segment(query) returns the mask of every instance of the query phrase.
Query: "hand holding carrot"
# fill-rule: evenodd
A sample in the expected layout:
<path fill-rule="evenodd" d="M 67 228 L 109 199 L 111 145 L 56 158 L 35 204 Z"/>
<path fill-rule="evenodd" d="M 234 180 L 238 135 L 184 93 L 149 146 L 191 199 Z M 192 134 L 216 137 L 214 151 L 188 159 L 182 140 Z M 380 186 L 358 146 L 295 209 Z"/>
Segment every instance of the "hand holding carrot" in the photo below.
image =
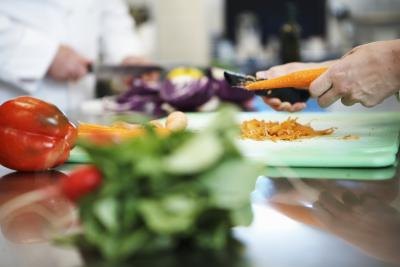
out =
<path fill-rule="evenodd" d="M 289 74 L 297 71 L 311 69 L 316 69 L 329 66 L 334 61 L 327 61 L 329 62 L 317 63 L 306 63 L 296 62 L 275 66 L 265 71 L 261 71 L 257 73 L 257 78 L 265 80 L 265 79 L 269 79 L 269 80 L 278 78 Z M 297 112 L 302 110 L 306 108 L 306 102 L 300 102 L 293 104 L 286 102 L 282 102 L 280 98 L 263 97 L 264 102 L 272 108 L 277 111 Z"/>
<path fill-rule="evenodd" d="M 330 67 L 328 71 L 323 74 L 310 85 L 310 92 L 313 97 L 318 98 L 318 102 L 321 107 L 325 107 L 329 106 L 340 99 L 344 105 L 349 106 L 359 103 L 367 107 L 373 107 L 380 103 L 400 90 L 400 38 L 399 40 L 375 42 L 357 47 L 352 50 Z"/>
<path fill-rule="evenodd" d="M 349 52 L 342 58 L 338 60 L 320 63 L 291 63 L 274 67 L 266 71 L 257 73 L 258 78 L 267 80 L 247 85 L 248 89 L 253 90 L 272 89 L 286 87 L 308 88 L 312 96 L 318 99 L 318 102 L 321 107 L 325 107 L 329 106 L 340 99 L 344 105 L 348 106 L 359 103 L 367 107 L 373 107 L 400 90 L 400 39 L 396 40 L 376 42 L 360 46 L 355 48 Z M 278 98 L 269 98 L 265 97 L 264 101 L 274 109 L 280 111 L 299 111 L 305 108 L 305 103 L 297 103 L 293 105 L 289 103 L 282 103 Z M 328 67 L 325 71 L 322 67 Z"/>

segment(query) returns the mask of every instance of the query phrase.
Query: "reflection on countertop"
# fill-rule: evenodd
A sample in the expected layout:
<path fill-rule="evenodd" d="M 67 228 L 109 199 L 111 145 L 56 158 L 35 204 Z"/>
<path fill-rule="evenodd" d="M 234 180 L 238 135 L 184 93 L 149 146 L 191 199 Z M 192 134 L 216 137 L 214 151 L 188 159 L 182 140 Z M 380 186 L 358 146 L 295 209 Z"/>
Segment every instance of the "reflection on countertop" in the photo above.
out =
<path fill-rule="evenodd" d="M 0 173 L 6 173 L 0 180 L 0 266 L 54 266 L 53 264 L 62 261 L 64 266 L 77 266 L 80 262 L 79 254 L 72 250 L 66 250 L 56 247 L 52 244 L 52 240 L 56 237 L 69 231 L 76 226 L 75 208 L 70 202 L 61 196 L 57 195 L 53 195 L 37 198 L 34 192 L 40 192 L 55 185 L 57 181 L 65 176 L 62 172 L 56 171 L 49 171 L 30 173 L 16 172 L 12 172 L 0 167 Z"/>
<path fill-rule="evenodd" d="M 182 251 L 138 259 L 126 266 L 205 266 L 247 266 L 251 267 L 280 266 L 284 267 L 295 266 L 305 267 L 316 266 L 399 266 L 400 260 L 397 251 L 400 246 L 399 178 L 375 181 L 324 179 L 294 179 L 261 177 L 258 181 L 252 196 L 253 200 L 254 220 L 250 227 L 238 227 L 233 229 L 235 236 L 246 244 L 242 256 L 228 254 L 190 253 Z M 52 242 L 54 237 L 76 230 L 77 225 L 74 206 L 60 196 L 54 196 L 20 206 L 10 212 L 8 207 L 23 196 L 53 185 L 66 174 L 62 172 L 53 171 L 30 174 L 13 172 L 0 167 L 0 172 L 3 176 L 0 180 L 0 224 L 1 228 L 0 241 L 0 267 L 50 266 L 108 266 L 91 262 L 84 264 L 84 257 L 76 250 L 57 247 Z"/>
<path fill-rule="evenodd" d="M 332 238 L 343 241 L 362 252 L 376 259 L 398 265 L 400 261 L 398 250 L 400 246 L 400 219 L 399 182 L 398 178 L 381 181 L 320 180 L 308 179 L 273 179 L 264 177 L 259 179 L 255 195 L 259 201 L 264 198 L 267 206 L 293 223 L 299 223 L 311 229 L 329 234 Z"/>

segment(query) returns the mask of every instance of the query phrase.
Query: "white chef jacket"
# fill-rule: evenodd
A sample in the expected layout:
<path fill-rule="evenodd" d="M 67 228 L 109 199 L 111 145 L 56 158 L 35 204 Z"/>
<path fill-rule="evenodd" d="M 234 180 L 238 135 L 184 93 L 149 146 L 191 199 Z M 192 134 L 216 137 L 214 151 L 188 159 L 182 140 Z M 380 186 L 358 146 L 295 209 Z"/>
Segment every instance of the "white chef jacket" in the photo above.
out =
<path fill-rule="evenodd" d="M 134 24 L 128 12 L 126 4 L 121 0 L 0 0 L 0 103 L 18 95 L 29 94 L 55 104 L 65 112 L 76 110 L 83 101 L 94 97 L 94 77 L 89 75 L 78 82 L 58 82 L 46 76 L 47 71 L 55 55 L 60 44 L 68 45 L 87 58 L 97 63 L 101 57 L 105 63 L 118 64 L 127 56 L 141 55 L 140 43 L 134 32 Z"/>

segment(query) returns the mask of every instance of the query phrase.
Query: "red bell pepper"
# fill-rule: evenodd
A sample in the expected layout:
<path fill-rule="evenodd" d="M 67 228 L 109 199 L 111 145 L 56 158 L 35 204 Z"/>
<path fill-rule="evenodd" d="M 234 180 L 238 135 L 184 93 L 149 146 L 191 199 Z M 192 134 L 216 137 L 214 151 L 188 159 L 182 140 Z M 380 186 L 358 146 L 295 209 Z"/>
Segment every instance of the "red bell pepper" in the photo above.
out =
<path fill-rule="evenodd" d="M 56 106 L 38 99 L 27 96 L 23 96 L 7 101 L 0 106 L 0 164 L 8 168 L 21 171 L 36 171 L 49 169 L 57 166 L 63 163 L 68 159 L 70 150 L 74 146 L 77 136 L 77 129 L 68 119 Z"/>
<path fill-rule="evenodd" d="M 73 216 L 68 215 L 72 210 L 71 203 L 77 203 L 83 197 L 91 193 L 100 187 L 102 182 L 103 176 L 99 169 L 92 165 L 79 167 L 67 175 L 54 170 L 50 171 L 36 172 L 15 172 L 7 175 L 0 178 L 0 227 L 5 237 L 17 243 L 23 241 L 27 237 L 20 233 L 21 226 L 24 230 L 23 233 L 27 233 L 29 238 L 33 237 L 30 230 L 35 231 L 40 230 L 36 237 L 40 239 L 45 237 L 40 234 L 50 225 L 47 220 L 51 220 L 52 231 L 55 224 L 62 227 L 76 223 Z M 40 212 L 36 214 L 35 210 L 40 210 L 44 208 L 48 212 L 44 213 Z M 53 215 L 47 218 L 46 214 Z M 66 197 L 70 202 L 65 201 Z"/>

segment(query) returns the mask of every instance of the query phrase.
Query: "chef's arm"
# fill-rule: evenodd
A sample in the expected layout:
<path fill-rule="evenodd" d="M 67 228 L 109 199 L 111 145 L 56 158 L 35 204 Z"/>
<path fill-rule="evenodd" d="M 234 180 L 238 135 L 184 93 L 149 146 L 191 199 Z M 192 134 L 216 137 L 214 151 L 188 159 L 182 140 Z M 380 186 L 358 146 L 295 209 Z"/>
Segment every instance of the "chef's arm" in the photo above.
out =
<path fill-rule="evenodd" d="M 101 46 L 101 51 L 104 57 L 105 63 L 116 64 L 123 63 L 125 59 L 133 57 L 140 57 L 143 51 L 138 37 L 135 32 L 135 26 L 134 21 L 128 12 L 128 8 L 124 1 L 120 0 L 106 0 L 102 1 L 103 7 L 102 21 Z"/>
<path fill-rule="evenodd" d="M 42 32 L 26 26 L 0 13 L 0 80 L 10 83 L 17 84 L 24 80 L 40 80 L 45 76 L 50 65 L 59 47 L 59 43 Z"/>

